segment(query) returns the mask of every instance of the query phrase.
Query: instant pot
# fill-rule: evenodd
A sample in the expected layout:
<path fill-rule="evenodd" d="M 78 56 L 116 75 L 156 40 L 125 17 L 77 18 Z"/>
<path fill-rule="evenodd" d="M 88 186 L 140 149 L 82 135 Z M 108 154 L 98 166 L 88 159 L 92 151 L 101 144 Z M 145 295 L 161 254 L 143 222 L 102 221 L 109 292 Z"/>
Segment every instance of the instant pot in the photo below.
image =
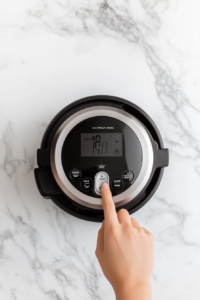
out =
<path fill-rule="evenodd" d="M 44 198 L 50 199 L 63 210 L 76 217 L 91 221 L 102 221 L 104 217 L 101 198 L 101 186 L 104 182 L 108 183 L 111 189 L 116 210 L 124 208 L 133 213 L 142 207 L 153 195 L 160 183 L 163 173 L 164 167 L 168 166 L 168 149 L 164 149 L 162 138 L 156 126 L 150 117 L 140 108 L 131 102 L 124 99 L 112 96 L 99 95 L 84 98 L 74 102 L 62 109 L 52 120 L 45 131 L 40 147 L 37 151 L 37 159 L 38 167 L 34 171 L 36 183 L 41 194 Z"/>

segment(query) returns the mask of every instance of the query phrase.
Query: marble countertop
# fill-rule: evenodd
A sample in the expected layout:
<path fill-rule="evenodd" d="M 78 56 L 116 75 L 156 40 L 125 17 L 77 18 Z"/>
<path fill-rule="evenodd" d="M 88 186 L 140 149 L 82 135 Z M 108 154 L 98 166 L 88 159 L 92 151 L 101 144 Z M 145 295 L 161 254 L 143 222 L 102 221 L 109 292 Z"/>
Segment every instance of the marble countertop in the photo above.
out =
<path fill-rule="evenodd" d="M 89 300 L 114 299 L 114 294 L 111 287 L 104 277 L 94 254 L 98 229 L 100 224 L 79 220 L 63 212 L 50 200 L 43 199 L 39 193 L 35 184 L 33 170 L 36 166 L 36 151 L 40 144 L 42 136 L 49 122 L 59 110 L 73 101 L 89 95 L 105 94 L 119 96 L 135 103 L 147 112 L 155 122 L 161 132 L 165 146 L 170 149 L 170 167 L 165 169 L 162 182 L 152 199 L 141 209 L 133 215 L 142 225 L 152 232 L 155 238 L 155 263 L 152 278 L 153 300 L 164 300 L 196 300 L 200 298 L 200 106 L 200 41 L 199 37 L 200 19 L 200 2 L 193 0 L 138 0 L 94 1 L 46 0 L 27 1 L 2 0 L 0 11 L 0 299 L 5 300 L 72 300 L 85 299 Z"/>

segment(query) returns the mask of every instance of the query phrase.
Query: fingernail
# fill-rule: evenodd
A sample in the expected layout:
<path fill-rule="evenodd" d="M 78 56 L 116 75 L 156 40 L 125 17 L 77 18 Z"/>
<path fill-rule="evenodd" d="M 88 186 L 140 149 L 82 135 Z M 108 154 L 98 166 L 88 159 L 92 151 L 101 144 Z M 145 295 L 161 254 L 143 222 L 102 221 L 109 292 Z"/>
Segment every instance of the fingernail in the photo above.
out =
<path fill-rule="evenodd" d="M 102 187 L 100 188 L 104 189 L 108 189 L 109 187 L 110 186 L 106 183 L 103 183 Z"/>

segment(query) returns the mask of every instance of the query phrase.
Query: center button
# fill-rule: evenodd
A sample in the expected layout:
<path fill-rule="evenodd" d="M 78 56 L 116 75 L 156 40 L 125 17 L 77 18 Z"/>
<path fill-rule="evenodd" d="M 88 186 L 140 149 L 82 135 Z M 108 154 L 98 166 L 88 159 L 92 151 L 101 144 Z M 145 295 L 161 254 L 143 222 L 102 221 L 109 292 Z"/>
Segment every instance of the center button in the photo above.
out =
<path fill-rule="evenodd" d="M 103 183 L 107 183 L 109 186 L 109 176 L 106 172 L 100 171 L 102 172 L 98 172 L 95 176 L 95 185 L 94 190 L 97 195 L 101 195 L 101 187 Z"/>

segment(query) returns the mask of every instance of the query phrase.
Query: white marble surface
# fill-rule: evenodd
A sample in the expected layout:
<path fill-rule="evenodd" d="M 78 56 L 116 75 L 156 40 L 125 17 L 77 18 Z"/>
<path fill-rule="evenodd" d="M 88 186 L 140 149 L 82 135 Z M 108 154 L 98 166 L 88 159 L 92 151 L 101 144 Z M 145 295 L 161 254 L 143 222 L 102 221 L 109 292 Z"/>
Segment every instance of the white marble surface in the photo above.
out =
<path fill-rule="evenodd" d="M 166 169 L 161 185 L 149 203 L 133 216 L 155 236 L 155 265 L 152 278 L 153 300 L 200 299 L 200 99 L 200 41 L 199 37 L 200 19 L 200 2 L 195 0 L 117 0 L 113 1 L 41 0 L 0 0 L 0 300 L 39 300 L 114 299 L 114 294 L 109 284 L 103 276 L 94 254 L 97 234 L 100 224 L 79 220 L 63 212 L 50 201 L 43 199 L 38 192 L 34 181 L 33 170 L 36 165 L 36 152 L 47 124 L 58 111 L 71 102 L 85 96 L 99 94 L 109 94 L 125 98 L 137 104 L 147 111 L 160 129 L 166 147 L 170 148 L 170 167 Z"/>

